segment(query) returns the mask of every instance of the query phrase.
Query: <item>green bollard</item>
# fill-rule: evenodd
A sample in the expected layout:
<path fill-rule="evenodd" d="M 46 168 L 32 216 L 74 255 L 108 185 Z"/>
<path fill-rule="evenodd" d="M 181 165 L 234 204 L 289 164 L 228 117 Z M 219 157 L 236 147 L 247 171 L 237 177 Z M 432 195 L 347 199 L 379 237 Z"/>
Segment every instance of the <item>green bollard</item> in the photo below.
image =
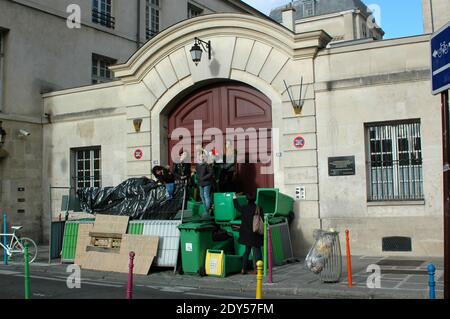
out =
<path fill-rule="evenodd" d="M 264 262 L 263 275 L 265 279 L 267 276 L 267 260 L 268 258 L 267 253 L 268 249 L 267 244 L 267 229 L 268 217 L 265 213 L 264 218 L 264 256 Z"/>
<path fill-rule="evenodd" d="M 28 244 L 29 243 L 25 243 L 24 246 L 24 260 L 25 264 L 24 266 L 25 272 L 24 276 L 25 284 L 25 298 L 26 300 L 30 299 L 30 280 L 29 263 Z"/>

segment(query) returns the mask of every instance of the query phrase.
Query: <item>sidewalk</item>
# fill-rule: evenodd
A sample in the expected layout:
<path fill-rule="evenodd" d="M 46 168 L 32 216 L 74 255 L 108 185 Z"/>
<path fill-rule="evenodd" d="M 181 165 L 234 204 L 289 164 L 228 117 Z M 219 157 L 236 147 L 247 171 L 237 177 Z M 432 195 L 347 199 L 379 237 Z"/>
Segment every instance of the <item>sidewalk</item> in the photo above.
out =
<path fill-rule="evenodd" d="M 443 298 L 443 259 L 413 258 L 366 257 L 352 257 L 354 287 L 350 289 L 347 285 L 347 268 L 344 257 L 341 283 L 331 284 L 322 283 L 319 278 L 304 267 L 303 261 L 289 264 L 274 268 L 273 275 L 274 284 L 268 284 L 264 278 L 263 292 L 292 298 L 359 299 L 428 299 L 428 276 L 427 267 L 430 262 L 436 266 L 436 290 L 437 298 Z M 190 287 L 200 289 L 212 289 L 231 292 L 243 292 L 254 293 L 256 286 L 256 275 L 235 275 L 225 278 L 204 277 L 174 274 L 172 269 L 152 269 L 148 276 L 135 276 L 135 284 L 140 285 L 170 287 Z M 41 259 L 31 267 L 33 272 L 43 272 L 49 275 L 67 275 L 66 270 L 67 265 L 55 264 L 49 265 Z M 83 270 L 81 275 L 85 278 L 126 283 L 127 274 L 108 273 Z M 377 263 L 381 268 L 381 289 L 370 289 L 365 285 L 370 273 L 366 273 L 367 266 Z M 22 265 L 12 265 L 8 266 L 0 266 L 0 270 L 15 269 L 21 269 Z"/>
<path fill-rule="evenodd" d="M 283 295 L 290 295 L 305 298 L 326 298 L 391 299 L 427 299 L 429 295 L 428 290 L 428 277 L 427 266 L 431 261 L 436 267 L 436 290 L 437 298 L 443 298 L 443 260 L 420 258 L 415 259 L 376 257 L 352 257 L 354 287 L 350 289 L 347 285 L 346 263 L 343 267 L 343 277 L 340 283 L 332 284 L 322 283 L 318 277 L 305 268 L 303 262 L 289 264 L 273 269 L 273 284 L 268 284 L 264 279 L 263 291 Z M 184 276 L 163 272 L 150 275 L 148 279 L 154 281 L 169 282 L 179 285 L 195 287 L 210 288 L 232 291 L 255 292 L 256 276 L 246 275 L 236 275 L 225 278 L 200 277 L 184 275 Z M 366 273 L 367 266 L 378 263 L 382 266 L 381 289 L 369 289 L 366 284 L 368 277 L 372 273 Z"/>

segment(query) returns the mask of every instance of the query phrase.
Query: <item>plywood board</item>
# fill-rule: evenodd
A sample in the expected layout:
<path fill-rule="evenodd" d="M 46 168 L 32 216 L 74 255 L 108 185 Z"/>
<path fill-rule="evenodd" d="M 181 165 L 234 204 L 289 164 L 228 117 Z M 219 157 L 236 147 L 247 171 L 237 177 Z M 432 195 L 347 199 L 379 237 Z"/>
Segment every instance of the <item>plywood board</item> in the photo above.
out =
<path fill-rule="evenodd" d="M 128 273 L 129 269 L 129 254 L 131 251 L 135 252 L 134 267 L 134 274 L 145 275 L 149 274 L 150 268 L 157 253 L 159 238 L 156 236 L 124 235 L 121 248 L 120 253 L 105 250 L 104 252 L 92 251 L 85 251 L 82 268 L 85 269 L 113 272 Z"/>
<path fill-rule="evenodd" d="M 123 240 L 122 238 L 121 254 L 128 256 L 131 251 L 135 252 L 134 273 L 139 274 L 147 275 L 149 272 L 154 259 L 157 255 L 158 249 L 159 237 L 155 236 L 135 235 L 124 235 Z"/>
<path fill-rule="evenodd" d="M 82 267 L 84 269 L 111 272 L 116 272 L 127 273 L 129 261 L 127 256 L 119 254 L 107 253 L 88 251 L 85 255 L 84 263 Z"/>
<path fill-rule="evenodd" d="M 90 238 L 89 234 L 93 228 L 94 224 L 80 224 L 79 226 L 78 233 L 76 250 L 76 254 L 74 263 L 82 268 L 84 260 L 86 252 L 86 248 L 90 243 Z"/>
<path fill-rule="evenodd" d="M 97 215 L 95 220 L 94 227 L 92 231 L 96 233 L 107 233 L 126 234 L 128 226 L 129 218 L 128 216 L 121 216 L 101 215 Z"/>
<path fill-rule="evenodd" d="M 75 262 L 83 268 L 93 270 L 115 272 L 128 273 L 129 269 L 129 255 L 132 250 L 135 254 L 134 265 L 134 274 L 148 275 L 154 259 L 157 255 L 158 249 L 159 237 L 155 236 L 130 235 L 126 234 L 128 225 L 129 217 L 125 216 L 119 216 L 97 215 L 94 225 L 80 225 L 77 249 Z M 115 234 L 122 234 L 121 246 L 119 251 L 112 249 L 105 249 L 101 250 L 95 249 L 87 249 L 92 239 L 91 235 L 96 233 Z"/>

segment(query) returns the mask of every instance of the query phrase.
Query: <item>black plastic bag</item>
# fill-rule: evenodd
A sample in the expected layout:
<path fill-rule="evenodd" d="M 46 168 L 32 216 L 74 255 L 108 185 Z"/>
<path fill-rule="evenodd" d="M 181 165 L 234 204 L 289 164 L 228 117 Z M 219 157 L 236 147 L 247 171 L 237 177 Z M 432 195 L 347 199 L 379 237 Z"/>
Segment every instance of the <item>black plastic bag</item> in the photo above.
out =
<path fill-rule="evenodd" d="M 166 187 L 148 178 L 143 177 L 129 179 L 115 187 L 78 189 L 77 193 L 82 209 L 86 212 L 94 214 L 103 214 L 123 216 L 129 216 L 132 220 L 155 219 L 173 219 L 182 207 L 185 183 L 175 182 L 175 190 L 172 198 L 169 197 Z"/>

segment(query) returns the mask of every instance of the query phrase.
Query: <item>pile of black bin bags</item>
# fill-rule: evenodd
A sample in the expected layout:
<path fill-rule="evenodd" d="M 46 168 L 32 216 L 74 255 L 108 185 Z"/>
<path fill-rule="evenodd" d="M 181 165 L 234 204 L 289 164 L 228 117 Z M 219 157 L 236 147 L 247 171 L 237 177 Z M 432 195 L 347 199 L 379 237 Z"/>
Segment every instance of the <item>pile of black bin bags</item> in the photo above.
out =
<path fill-rule="evenodd" d="M 181 208 L 183 204 L 184 184 L 180 183 L 176 183 L 173 198 L 169 198 L 165 185 L 159 185 L 154 181 L 144 177 L 129 179 L 122 183 L 116 187 L 94 188 L 86 188 L 77 190 L 77 196 L 83 211 L 93 214 L 104 214 L 122 216 L 129 216 L 131 220 L 148 220 L 161 219 L 168 220 L 173 219 Z"/>

